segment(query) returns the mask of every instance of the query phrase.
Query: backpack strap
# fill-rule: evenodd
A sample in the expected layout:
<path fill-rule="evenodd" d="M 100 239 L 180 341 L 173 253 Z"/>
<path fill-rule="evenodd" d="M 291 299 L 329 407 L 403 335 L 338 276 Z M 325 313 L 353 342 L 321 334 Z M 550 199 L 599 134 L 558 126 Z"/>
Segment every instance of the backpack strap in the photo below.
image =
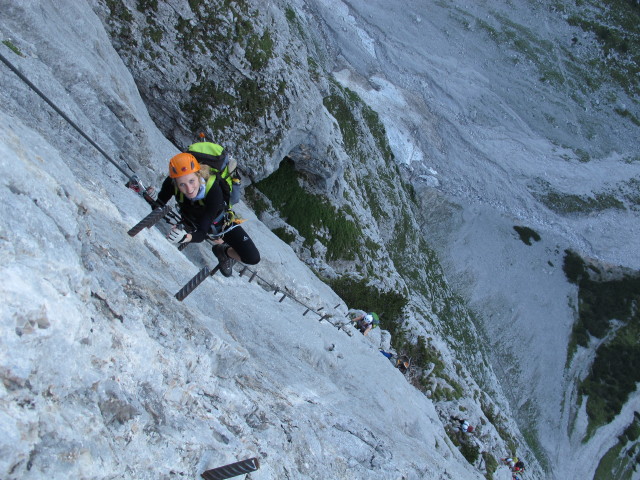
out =
<path fill-rule="evenodd" d="M 206 197 L 210 190 L 212 186 L 213 186 L 217 179 L 217 175 L 210 175 L 205 185 L 205 197 Z"/>

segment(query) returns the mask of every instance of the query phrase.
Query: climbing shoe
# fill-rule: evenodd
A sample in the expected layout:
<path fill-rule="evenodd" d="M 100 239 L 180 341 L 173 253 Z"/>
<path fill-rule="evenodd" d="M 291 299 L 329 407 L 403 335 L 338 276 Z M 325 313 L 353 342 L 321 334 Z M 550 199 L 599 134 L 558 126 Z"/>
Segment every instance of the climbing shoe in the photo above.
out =
<path fill-rule="evenodd" d="M 228 277 L 232 276 L 233 268 L 234 263 L 235 265 L 235 260 L 231 258 L 226 254 L 227 244 L 217 244 L 213 246 L 212 250 L 217 259 L 218 259 L 220 270 L 223 276 Z"/>

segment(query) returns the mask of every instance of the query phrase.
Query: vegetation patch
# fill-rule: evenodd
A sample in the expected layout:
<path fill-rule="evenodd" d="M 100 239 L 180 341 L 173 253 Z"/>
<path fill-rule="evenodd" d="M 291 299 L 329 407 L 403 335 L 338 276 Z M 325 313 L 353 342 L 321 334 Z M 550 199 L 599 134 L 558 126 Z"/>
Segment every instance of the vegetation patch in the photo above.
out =
<path fill-rule="evenodd" d="M 202 130 L 205 125 L 215 126 L 214 131 L 218 131 L 231 123 L 231 114 L 229 109 L 220 106 L 227 105 L 232 105 L 234 102 L 234 97 L 223 89 L 218 87 L 213 80 L 207 79 L 205 74 L 201 69 L 197 71 L 200 80 L 192 84 L 189 90 L 188 100 L 181 104 L 181 109 L 187 113 L 192 131 Z M 216 105 L 219 113 L 218 117 L 213 117 L 212 105 Z"/>
<path fill-rule="evenodd" d="M 163 32 L 161 28 L 153 26 L 148 26 L 143 31 L 144 35 L 150 39 L 156 45 L 160 43 L 163 37 Z"/>
<path fill-rule="evenodd" d="M 614 111 L 619 115 L 624 118 L 626 118 L 630 120 L 634 125 L 639 126 L 640 126 L 640 119 L 632 113 L 627 109 L 614 108 Z"/>
<path fill-rule="evenodd" d="M 616 209 L 625 210 L 625 205 L 614 193 L 604 192 L 599 192 L 595 193 L 591 196 L 563 193 L 552 189 L 549 184 L 544 184 L 546 191 L 545 193 L 535 192 L 532 194 L 547 207 L 554 212 L 561 214 L 589 214 L 602 211 L 609 209 Z"/>
<path fill-rule="evenodd" d="M 191 53 L 195 52 L 195 45 L 202 46 L 197 36 L 197 29 L 193 28 L 190 21 L 186 18 L 179 16 L 175 28 L 178 33 L 178 39 L 182 48 L 187 52 Z"/>
<path fill-rule="evenodd" d="M 300 38 L 305 38 L 305 33 L 303 28 L 293 8 L 287 7 L 285 10 L 285 16 L 287 20 L 291 27 L 297 29 Z"/>
<path fill-rule="evenodd" d="M 392 162 L 395 158 L 389 145 L 386 130 L 381 122 L 377 113 L 362 101 L 362 113 L 365 122 L 376 143 L 377 147 L 387 162 Z"/>
<path fill-rule="evenodd" d="M 488 37 L 501 47 L 505 47 L 516 54 L 509 54 L 514 64 L 532 64 L 538 69 L 540 81 L 565 88 L 579 105 L 585 100 L 571 92 L 579 92 L 587 96 L 607 86 L 620 86 L 636 104 L 640 89 L 640 8 L 635 0 L 578 0 L 574 2 L 555 2 L 553 10 L 564 17 L 570 25 L 590 34 L 592 41 L 582 39 L 586 35 L 575 33 L 570 47 L 558 42 L 553 43 L 541 37 L 534 31 L 499 14 L 495 14 L 493 18 L 476 18 L 470 22 L 467 15 L 463 23 L 485 32 Z M 621 115 L 636 123 L 637 115 L 616 110 Z M 609 104 L 615 104 L 615 99 L 609 98 Z"/>
<path fill-rule="evenodd" d="M 524 26 L 514 22 L 502 15 L 496 15 L 498 26 L 494 26 L 482 19 L 476 19 L 475 24 L 479 29 L 485 31 L 496 44 L 509 47 L 513 51 L 517 53 L 518 57 L 513 59 L 516 64 L 520 63 L 524 60 L 535 65 L 540 73 L 540 81 L 560 85 L 564 84 L 566 80 L 556 67 L 554 59 L 549 56 L 554 49 L 554 45 L 550 42 L 537 36 L 535 32 Z"/>
<path fill-rule="evenodd" d="M 497 469 L 498 463 L 495 457 L 487 451 L 481 453 L 484 461 L 486 470 L 485 477 L 488 480 L 493 480 L 493 475 Z"/>
<path fill-rule="evenodd" d="M 245 57 L 254 71 L 260 70 L 265 67 L 273 56 L 273 49 L 274 43 L 270 33 L 267 29 L 261 36 L 254 34 L 249 36 L 245 51 Z"/>
<path fill-rule="evenodd" d="M 456 446 L 467 461 L 473 466 L 478 459 L 480 454 L 479 446 L 474 442 L 465 437 L 465 435 L 457 429 L 447 427 L 445 430 L 451 441 Z"/>
<path fill-rule="evenodd" d="M 266 114 L 274 99 L 257 81 L 249 78 L 245 78 L 236 86 L 237 96 L 235 104 L 240 115 L 241 120 L 248 125 L 256 125 L 261 117 Z"/>
<path fill-rule="evenodd" d="M 206 62 L 195 68 L 197 79 L 189 87 L 189 96 L 185 95 L 181 107 L 191 130 L 211 129 L 218 134 L 241 123 L 247 127 L 237 141 L 257 143 L 254 133 L 251 129 L 262 125 L 261 121 L 270 114 L 282 115 L 286 107 L 286 82 L 279 76 L 265 76 L 263 72 L 274 55 L 275 39 L 269 28 L 259 33 L 254 26 L 257 11 L 251 10 L 246 1 L 224 1 L 215 3 L 190 0 L 189 4 L 194 14 L 191 18 L 178 17 L 174 30 L 179 45 L 185 52 L 206 54 L 213 59 L 212 66 L 206 66 Z M 250 68 L 251 75 L 234 76 L 229 80 L 221 78 L 213 65 L 221 59 L 233 55 L 236 44 L 243 48 L 245 59 Z M 256 147 L 271 152 L 284 133 L 280 130 Z M 221 17 L 234 19 L 232 21 L 220 21 Z"/>
<path fill-rule="evenodd" d="M 279 104 L 278 95 L 270 94 L 269 89 L 250 78 L 244 78 L 231 90 L 217 86 L 214 80 L 208 78 L 207 74 L 202 69 L 198 69 L 198 76 L 199 80 L 190 86 L 188 99 L 180 105 L 182 110 L 187 115 L 190 127 L 193 131 L 201 130 L 208 125 L 214 132 L 218 132 L 235 123 L 240 122 L 250 126 L 256 126 L 269 110 Z M 275 142 L 280 137 L 275 134 L 271 140 Z"/>
<path fill-rule="evenodd" d="M 478 336 L 475 328 L 469 328 L 469 324 L 474 325 L 471 314 L 467 310 L 463 299 L 457 294 L 453 292 L 449 292 L 447 296 L 441 299 L 435 311 L 436 315 L 440 318 L 444 334 L 457 349 L 469 349 L 472 351 L 482 351 L 481 345 L 484 340 Z M 454 340 L 459 344 L 457 345 L 450 340 Z"/>
<path fill-rule="evenodd" d="M 472 465 L 478 460 L 479 454 L 479 447 L 477 444 L 470 442 L 463 442 L 460 448 L 460 451 L 467 461 Z"/>
<path fill-rule="evenodd" d="M 514 226 L 513 228 L 518 234 L 522 242 L 530 246 L 532 245 L 531 241 L 532 239 L 537 242 L 541 240 L 541 238 L 539 234 L 531 228 L 519 226 Z"/>
<path fill-rule="evenodd" d="M 359 125 L 354 116 L 351 108 L 343 96 L 335 94 L 323 98 L 323 104 L 331 114 L 337 121 L 343 138 L 345 149 L 350 155 L 354 155 L 358 147 Z"/>
<path fill-rule="evenodd" d="M 293 160 L 286 159 L 281 162 L 279 169 L 265 179 L 256 183 L 255 187 L 267 197 L 285 220 L 298 231 L 305 240 L 304 245 L 311 247 L 316 239 L 327 247 L 327 260 L 334 260 L 342 259 L 349 260 L 355 260 L 355 254 L 360 244 L 359 239 L 361 232 L 356 223 L 348 218 L 347 212 L 343 209 L 336 209 L 328 200 L 321 196 L 308 193 L 303 187 L 303 176 L 297 172 Z"/>
<path fill-rule="evenodd" d="M 640 449 L 638 443 L 638 438 L 640 434 L 640 414 L 634 411 L 634 420 L 628 425 L 623 434 L 618 437 L 618 442 L 612 447 L 607 452 L 601 459 L 594 476 L 594 480 L 625 480 L 632 477 L 637 464 L 640 463 Z"/>
<path fill-rule="evenodd" d="M 133 16 L 131 12 L 124 4 L 123 0 L 106 0 L 106 4 L 109 10 L 111 18 L 112 16 L 117 20 L 125 22 L 133 22 Z"/>
<path fill-rule="evenodd" d="M 277 236 L 283 241 L 288 244 L 290 244 L 294 242 L 296 238 L 296 235 L 285 227 L 280 227 L 272 230 L 273 233 Z"/>
<path fill-rule="evenodd" d="M 565 250 L 565 254 L 563 268 L 565 275 L 570 282 L 575 284 L 579 284 L 579 282 L 587 273 L 585 261 L 575 252 L 571 250 Z"/>
<path fill-rule="evenodd" d="M 286 7 L 285 12 L 285 16 L 288 22 L 293 23 L 298 20 L 294 10 L 290 7 Z"/>
<path fill-rule="evenodd" d="M 348 277 L 342 277 L 340 278 L 328 281 L 329 285 L 344 302 L 351 308 L 355 308 L 370 311 L 375 311 L 379 316 L 381 324 L 380 327 L 390 332 L 395 339 L 396 334 L 402 327 L 402 316 L 403 310 L 409 301 L 403 294 L 392 291 L 382 291 L 373 285 L 369 285 L 365 279 L 355 279 Z"/>
<path fill-rule="evenodd" d="M 392 225 L 389 213 L 383 206 L 384 197 L 380 191 L 380 183 L 378 178 L 372 177 L 368 177 L 363 180 L 363 187 L 362 191 L 366 196 L 367 201 L 366 202 L 373 217 L 379 224 L 383 224 Z"/>
<path fill-rule="evenodd" d="M 24 56 L 20 50 L 9 40 L 4 40 L 1 42 L 16 54 L 22 57 L 23 56 Z"/>
<path fill-rule="evenodd" d="M 506 426 L 507 420 L 493 404 L 487 404 L 481 400 L 481 408 L 484 414 L 497 431 L 500 437 L 507 445 L 507 450 L 515 454 L 517 447 L 514 437 L 509 432 Z"/>
<path fill-rule="evenodd" d="M 124 3 L 123 0 L 106 0 L 106 4 L 109 10 L 109 17 L 107 21 L 112 31 L 112 36 L 117 42 L 119 48 L 131 52 L 138 44 L 133 32 L 131 25 L 134 19 L 133 14 Z M 116 26 L 120 29 L 116 31 Z"/>
<path fill-rule="evenodd" d="M 640 205 L 640 178 L 631 178 L 631 179 L 621 184 L 619 189 L 622 196 L 628 203 L 632 209 L 637 210 Z"/>
<path fill-rule="evenodd" d="M 254 185 L 249 185 L 243 192 L 244 200 L 250 205 L 257 217 L 260 217 L 261 214 L 269 210 L 270 206 L 265 198 L 263 194 L 256 189 Z"/>
<path fill-rule="evenodd" d="M 568 280 L 578 286 L 578 318 L 573 328 L 570 346 L 570 355 L 575 349 L 573 345 L 588 346 L 591 338 L 606 339 L 597 349 L 594 360 L 588 375 L 582 382 L 579 389 L 580 394 L 587 396 L 586 410 L 590 420 L 588 434 L 592 434 L 596 427 L 612 422 L 640 381 L 640 310 L 640 274 L 631 275 L 627 273 L 603 272 L 594 266 L 587 264 L 577 253 L 567 250 L 565 254 L 565 259 L 563 269 Z"/>
<path fill-rule="evenodd" d="M 334 82 L 332 86 L 332 94 L 324 98 L 323 102 L 326 108 L 337 121 L 341 131 L 346 151 L 354 158 L 362 158 L 358 151 L 358 138 L 370 134 L 374 140 L 379 152 L 387 162 L 392 162 L 394 156 L 389 145 L 385 129 L 377 113 L 372 109 L 353 91 Z M 354 112 L 360 116 L 364 122 L 354 116 Z M 366 129 L 362 128 L 364 123 Z"/>
<path fill-rule="evenodd" d="M 318 82 L 320 79 L 320 71 L 319 67 L 317 63 L 313 58 L 309 56 L 307 59 L 308 69 L 310 77 L 314 82 Z"/>
<path fill-rule="evenodd" d="M 576 3 L 567 19 L 569 24 L 580 28 L 584 31 L 593 34 L 601 49 L 600 56 L 597 60 L 601 71 L 607 74 L 609 78 L 619 85 L 631 96 L 640 94 L 640 9 L 637 2 L 630 0 L 587 0 Z"/>
<path fill-rule="evenodd" d="M 403 317 L 404 310 L 408 303 L 408 298 L 403 294 L 393 291 L 381 291 L 376 287 L 367 283 L 364 279 L 355 279 L 346 277 L 326 281 L 336 293 L 351 307 L 374 311 L 379 314 L 382 328 L 390 332 L 392 348 L 401 356 L 405 355 L 411 359 L 412 371 L 416 373 L 409 378 L 410 382 L 421 391 L 426 392 L 430 385 L 429 379 L 423 372 L 430 371 L 430 376 L 442 378 L 450 387 L 438 387 L 434 393 L 434 399 L 450 400 L 462 398 L 463 392 L 462 387 L 445 374 L 445 364 L 438 350 L 433 346 L 429 344 L 429 340 L 423 336 L 415 337 L 409 333 L 404 324 Z"/>
<path fill-rule="evenodd" d="M 137 10 L 144 13 L 148 10 L 155 12 L 159 11 L 158 10 L 158 0 L 137 0 L 137 4 L 136 6 Z"/>
<path fill-rule="evenodd" d="M 575 152 L 578 160 L 582 163 L 588 163 L 591 159 L 591 158 L 590 154 L 586 151 L 582 149 L 576 149 Z"/>

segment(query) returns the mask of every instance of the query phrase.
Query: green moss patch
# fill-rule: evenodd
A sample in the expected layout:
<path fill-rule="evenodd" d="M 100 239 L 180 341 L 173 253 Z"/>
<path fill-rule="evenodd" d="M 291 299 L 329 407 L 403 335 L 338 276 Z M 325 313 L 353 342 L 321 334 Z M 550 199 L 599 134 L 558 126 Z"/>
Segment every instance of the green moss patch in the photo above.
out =
<path fill-rule="evenodd" d="M 586 407 L 590 422 L 588 431 L 590 436 L 597 427 L 611 422 L 620 411 L 640 380 L 640 309 L 640 272 L 634 275 L 627 273 L 619 274 L 613 279 L 603 279 L 607 274 L 594 266 L 590 265 L 574 252 L 566 250 L 565 255 L 564 270 L 568 280 L 578 285 L 578 318 L 573 328 L 569 349 L 570 356 L 575 350 L 575 345 L 588 346 L 591 338 L 606 339 L 597 349 L 594 360 L 588 375 L 581 384 L 579 390 L 580 394 L 588 397 Z"/>
<path fill-rule="evenodd" d="M 272 230 L 273 233 L 286 243 L 290 244 L 294 242 L 296 238 L 295 234 L 288 230 L 288 229 L 284 227 L 280 227 Z"/>
<path fill-rule="evenodd" d="M 323 102 L 326 108 L 338 122 L 343 138 L 346 151 L 355 158 L 360 158 L 358 150 L 358 138 L 368 133 L 372 136 L 380 153 L 384 159 L 390 162 L 394 157 L 388 142 L 386 131 L 377 113 L 366 104 L 355 92 L 336 83 L 332 83 L 332 95 L 324 97 Z M 364 125 L 355 117 L 354 113 L 361 115 Z M 368 132 L 362 128 L 366 125 Z"/>
<path fill-rule="evenodd" d="M 295 166 L 292 160 L 286 158 L 280 165 L 279 169 L 265 179 L 256 183 L 255 187 L 267 197 L 289 225 L 293 226 L 305 240 L 304 244 L 311 247 L 316 239 L 327 247 L 327 260 L 333 260 L 343 259 L 348 260 L 355 260 L 359 244 L 361 232 L 356 223 L 348 218 L 348 213 L 343 209 L 338 209 L 321 196 L 309 193 L 302 187 L 302 176 L 295 170 Z"/>
<path fill-rule="evenodd" d="M 624 195 L 616 191 L 609 191 L 595 192 L 591 195 L 580 195 L 561 192 L 556 190 L 546 181 L 538 180 L 538 186 L 533 194 L 536 198 L 548 208 L 553 211 L 560 214 L 568 214 L 585 215 L 610 209 L 625 210 Z"/>
<path fill-rule="evenodd" d="M 601 48 L 600 58 L 596 59 L 599 67 L 595 71 L 605 75 L 618 84 L 631 96 L 638 95 L 640 91 L 640 8 L 637 2 L 630 0 L 585 0 L 572 7 L 572 12 L 567 18 L 568 23 L 592 34 Z"/>
<path fill-rule="evenodd" d="M 4 40 L 1 42 L 16 54 L 20 56 L 24 56 L 22 53 L 11 41 L 7 40 Z"/>
<path fill-rule="evenodd" d="M 401 323 L 402 311 L 409 301 L 405 296 L 397 292 L 389 291 L 381 291 L 377 287 L 367 284 L 366 279 L 358 280 L 347 277 L 343 277 L 335 280 L 330 280 L 329 284 L 334 291 L 352 308 L 357 308 L 369 311 L 375 311 L 380 316 L 381 327 L 391 332 L 395 338 L 394 332 L 398 332 L 402 326 Z"/>

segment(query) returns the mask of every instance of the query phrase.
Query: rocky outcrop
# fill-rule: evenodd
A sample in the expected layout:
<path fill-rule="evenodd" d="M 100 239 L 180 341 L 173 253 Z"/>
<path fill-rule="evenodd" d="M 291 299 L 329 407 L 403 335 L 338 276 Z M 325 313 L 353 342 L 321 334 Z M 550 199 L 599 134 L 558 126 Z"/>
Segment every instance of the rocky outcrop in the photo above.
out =
<path fill-rule="evenodd" d="M 340 85 L 330 72 L 336 65 L 322 28 L 302 5 L 270 1 L 268 7 L 245 1 L 167 2 L 137 2 L 133 0 L 117 0 L 108 2 L 94 1 L 94 7 L 112 36 L 113 44 L 130 70 L 151 115 L 161 131 L 180 149 L 193 141 L 198 130 L 232 150 L 254 183 L 276 171 L 285 157 L 293 162 L 297 175 L 286 180 L 298 182 L 305 191 L 327 200 L 358 234 L 352 238 L 352 244 L 336 258 L 326 247 L 336 240 L 329 227 L 315 225 L 312 239 L 298 229 L 259 191 L 254 192 L 267 207 L 260 216 L 273 230 L 283 229 L 294 237 L 288 241 L 301 259 L 326 278 L 363 278 L 383 291 L 403 292 L 409 303 L 399 321 L 408 332 L 406 342 L 415 343 L 420 338 L 443 336 L 428 347 L 438 354 L 439 369 L 427 361 L 417 374 L 416 385 L 441 404 L 443 419 L 455 411 L 461 398 L 478 398 L 481 389 L 472 377 L 488 382 L 495 393 L 501 390 L 483 355 L 482 340 L 460 298 L 451 290 L 436 257 L 420 233 L 420 208 L 406 178 L 410 172 L 396 165 L 383 127 L 376 113 L 353 92 Z M 462 402 L 467 414 L 486 424 L 480 444 L 487 455 L 501 455 L 519 434 L 506 414 L 499 419 L 490 412 L 507 409 L 505 401 L 484 396 L 484 401 Z M 456 354 L 463 362 L 453 367 Z M 463 364 L 472 366 L 470 376 Z"/>
<path fill-rule="evenodd" d="M 160 445 L 165 427 L 171 432 L 195 431 L 201 436 L 176 463 L 191 468 L 208 454 L 207 443 L 253 453 L 261 449 L 260 431 L 286 444 L 297 437 L 297 470 L 313 476 L 322 462 L 308 465 L 298 459 L 314 445 L 329 445 L 332 431 L 358 450 L 352 457 L 324 446 L 327 455 L 340 459 L 334 471 L 359 472 L 366 478 L 385 478 L 390 464 L 403 476 L 412 444 L 430 439 L 428 455 L 453 456 L 445 439 L 437 442 L 423 422 L 439 423 L 428 394 L 436 403 L 443 419 L 459 410 L 486 427 L 477 432 L 478 444 L 489 457 L 503 454 L 511 437 L 519 438 L 496 381 L 479 348 L 472 345 L 464 363 L 478 366 L 471 376 L 464 364 L 455 362 L 454 346 L 461 350 L 475 331 L 468 313 L 448 285 L 435 255 L 420 236 L 412 190 L 401 180 L 404 174 L 395 164 L 378 116 L 363 100 L 330 77 L 329 48 L 309 17 L 296 7 L 272 2 L 265 10 L 249 2 L 145 1 L 92 2 L 128 70 L 122 67 L 107 46 L 106 37 L 90 11 L 74 4 L 78 33 L 67 23 L 68 10 L 54 6 L 26 10 L 39 4 L 10 7 L 5 28 L 11 32 L 24 32 L 23 17 L 42 27 L 51 24 L 74 31 L 63 37 L 69 44 L 17 36 L 17 46 L 24 49 L 35 77 L 49 82 L 48 94 L 79 118 L 97 140 L 155 183 L 164 174 L 166 158 L 176 151 L 155 131 L 145 111 L 174 146 L 184 147 L 200 129 L 233 150 L 254 181 L 267 178 L 287 158 L 293 161 L 297 175 L 289 179 L 332 206 L 349 230 L 359 234 L 335 253 L 336 233 L 324 225 L 317 227 L 310 247 L 299 228 L 291 227 L 302 258 L 330 278 L 357 277 L 375 285 L 380 292 L 393 292 L 409 301 L 395 335 L 414 343 L 425 338 L 425 368 L 413 380 L 418 389 L 409 389 L 411 402 L 400 406 L 404 449 L 396 455 L 380 433 L 389 397 L 374 400 L 384 415 L 370 428 L 326 406 L 319 418 L 296 407 L 318 404 L 314 391 L 289 392 L 276 380 L 262 382 L 260 376 L 274 371 L 289 379 L 280 350 L 267 344 L 291 326 L 278 324 L 291 315 L 268 313 L 268 320 L 254 302 L 244 301 L 241 315 L 231 306 L 217 304 L 213 315 L 202 298 L 196 313 L 172 305 L 162 275 L 178 283 L 167 271 L 187 271 L 189 263 L 172 257 L 173 250 L 142 243 L 119 249 L 108 244 L 122 241 L 117 229 L 146 209 L 127 203 L 72 154 L 60 158 L 68 143 L 78 148 L 74 137 L 40 111 L 30 112 L 32 100 L 14 78 L 8 84 L 23 95 L 4 94 L 7 112 L 2 127 L 10 138 L 12 116 L 23 119 L 38 148 L 51 156 L 57 177 L 45 177 L 47 197 L 31 199 L 17 176 L 4 194 L 30 211 L 67 201 L 62 220 L 52 223 L 41 217 L 56 239 L 47 241 L 36 220 L 15 231 L 38 240 L 32 247 L 50 257 L 63 254 L 78 264 L 66 287 L 55 280 L 55 263 L 39 291 L 58 298 L 46 283 L 56 284 L 60 296 L 74 299 L 70 353 L 55 349 L 69 387 L 55 381 L 55 367 L 38 377 L 39 349 L 28 350 L 33 356 L 3 373 L 4 386 L 13 393 L 5 405 L 39 405 L 36 412 L 22 412 L 13 431 L 24 434 L 19 454 L 4 463 L 5 471 L 29 471 L 34 461 L 44 473 L 57 454 L 65 456 L 79 470 L 102 450 L 116 452 L 132 443 L 127 459 L 148 444 Z M 47 348 L 67 341 L 59 308 L 52 317 L 37 304 L 24 315 L 17 291 L 10 306 L 15 325 L 11 348 L 17 351 L 26 339 L 36 338 Z M 302 330 L 303 339 L 291 355 L 313 373 L 299 369 L 300 378 L 355 368 L 365 378 L 366 368 L 341 364 L 350 345 L 336 340 L 339 349 L 314 349 L 321 327 Z M 104 433 L 104 440 L 83 447 L 71 427 L 56 430 L 73 407 L 84 409 L 85 421 L 70 421 L 85 431 Z M 315 279 L 297 289 L 340 301 Z M 274 277 L 304 270 L 291 262 L 286 268 L 264 261 Z M 447 463 L 439 460 L 419 468 L 423 475 L 440 475 Z M 378 358 L 376 347 L 355 336 L 367 362 Z M 41 408 L 57 411 L 46 428 L 37 429 Z M 99 161 L 107 180 L 121 188 L 122 179 Z M 74 360 L 93 368 L 76 380 Z M 115 454 L 104 461 L 117 473 L 120 462 Z M 25 162 L 25 170 L 39 171 L 39 158 Z M 395 369 L 392 386 L 409 387 Z M 92 317 L 107 335 L 93 337 Z M 314 439 L 306 433 L 319 423 L 324 430 Z M 164 453 L 158 447 L 148 460 L 160 462 Z M 39 278 L 42 267 L 37 261 L 28 271 Z M 139 101 L 129 75 L 133 76 L 146 105 Z M 181 438 L 176 434 L 170 448 L 180 450 Z M 252 292 L 252 298 L 270 299 L 266 292 Z M 268 347 L 247 341 L 257 335 Z M 482 469 L 484 460 L 475 457 L 470 462 Z M 30 254 L 18 249 L 15 256 L 21 260 Z M 494 409 L 508 412 L 498 422 Z M 11 154 L 26 147 L 16 141 Z M 269 208 L 263 214 L 277 216 L 277 208 Z M 81 152 L 95 162 L 95 151 Z M 83 221 L 87 209 L 96 220 Z M 238 437 L 251 438 L 245 449 Z M 354 390 L 364 403 L 371 398 Z M 142 467 L 137 464 L 131 475 L 139 475 Z M 57 189 L 64 182 L 79 186 Z M 496 391 L 492 399 L 481 390 Z M 17 235 L 10 244 L 21 244 Z"/>

